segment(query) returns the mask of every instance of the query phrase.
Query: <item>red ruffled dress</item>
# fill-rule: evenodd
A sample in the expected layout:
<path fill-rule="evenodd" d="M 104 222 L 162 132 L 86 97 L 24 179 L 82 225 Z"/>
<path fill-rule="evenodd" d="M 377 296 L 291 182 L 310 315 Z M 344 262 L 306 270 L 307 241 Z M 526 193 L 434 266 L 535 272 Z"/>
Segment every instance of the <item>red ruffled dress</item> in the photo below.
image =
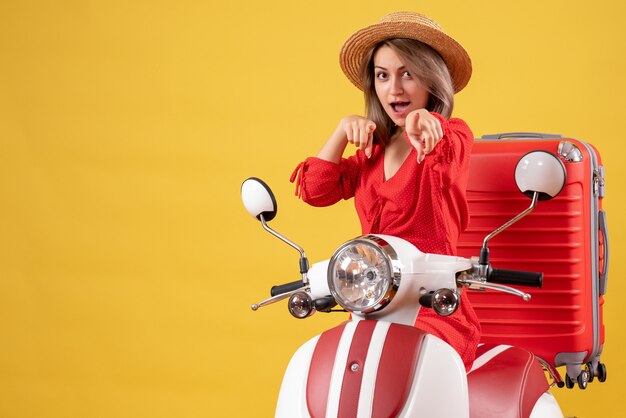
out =
<path fill-rule="evenodd" d="M 308 158 L 298 165 L 291 178 L 292 182 L 296 181 L 296 195 L 312 206 L 329 206 L 341 200 L 354 197 L 356 210 L 360 220 L 363 234 L 385 234 L 400 237 L 410 242 L 423 252 L 454 255 L 459 235 L 467 226 L 469 217 L 465 193 L 469 172 L 469 162 L 473 140 L 473 134 L 465 122 L 456 118 L 448 120 L 435 113 L 431 113 L 441 121 L 444 137 L 419 165 L 416 160 L 416 150 L 412 150 L 395 175 L 386 180 L 384 174 L 384 147 L 375 145 L 370 159 L 360 149 L 353 157 L 342 158 L 339 164 L 313 157 Z M 415 326 L 443 339 L 458 352 L 468 370 L 473 362 L 480 335 L 480 324 L 464 291 L 459 310 L 449 317 L 441 317 L 430 309 L 420 308 Z"/>

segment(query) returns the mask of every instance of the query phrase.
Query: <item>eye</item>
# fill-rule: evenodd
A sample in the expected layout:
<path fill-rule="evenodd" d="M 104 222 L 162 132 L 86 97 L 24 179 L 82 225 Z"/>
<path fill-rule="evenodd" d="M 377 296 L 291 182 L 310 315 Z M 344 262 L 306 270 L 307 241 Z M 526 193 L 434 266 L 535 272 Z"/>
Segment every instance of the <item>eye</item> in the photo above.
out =
<path fill-rule="evenodd" d="M 376 79 L 383 80 L 387 78 L 387 74 L 384 72 L 379 72 L 375 74 Z"/>
<path fill-rule="evenodd" d="M 411 75 L 409 71 L 404 71 L 402 74 L 403 77 L 406 78 L 411 78 Z"/>

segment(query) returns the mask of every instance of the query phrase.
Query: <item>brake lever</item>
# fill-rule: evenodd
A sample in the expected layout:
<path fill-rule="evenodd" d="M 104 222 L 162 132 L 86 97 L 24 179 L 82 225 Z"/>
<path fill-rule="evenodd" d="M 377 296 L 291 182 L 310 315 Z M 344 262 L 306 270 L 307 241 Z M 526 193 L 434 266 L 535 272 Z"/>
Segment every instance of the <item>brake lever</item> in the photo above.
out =
<path fill-rule="evenodd" d="M 460 277 L 457 280 L 457 284 L 465 286 L 469 289 L 474 290 L 482 290 L 489 289 L 498 291 L 514 295 L 520 297 L 527 302 L 531 300 L 531 295 L 514 288 L 508 286 L 477 280 Z"/>
<path fill-rule="evenodd" d="M 285 299 L 298 292 L 307 291 L 305 292 L 310 292 L 310 287 L 304 287 L 295 290 L 277 295 L 264 300 L 256 304 L 251 305 L 251 309 L 256 312 L 260 308 L 280 301 Z"/>

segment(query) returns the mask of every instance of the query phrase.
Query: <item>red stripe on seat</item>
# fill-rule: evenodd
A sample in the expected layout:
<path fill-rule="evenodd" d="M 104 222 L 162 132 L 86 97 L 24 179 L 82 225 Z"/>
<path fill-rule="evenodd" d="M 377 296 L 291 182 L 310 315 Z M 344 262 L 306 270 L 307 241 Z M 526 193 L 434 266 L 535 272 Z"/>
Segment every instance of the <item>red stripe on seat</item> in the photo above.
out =
<path fill-rule="evenodd" d="M 345 327 L 346 322 L 336 327 L 326 331 L 320 335 L 312 356 L 307 382 L 306 393 L 307 407 L 311 418 L 325 418 L 332 372 L 336 355 L 338 345 Z"/>
<path fill-rule="evenodd" d="M 414 376 L 416 366 L 423 340 L 426 333 L 414 327 L 396 324 L 392 324 L 387 334 L 378 369 L 374 396 L 373 417 L 395 417 L 400 413 L 408 397 Z"/>
<path fill-rule="evenodd" d="M 358 323 L 353 337 L 344 372 L 339 403 L 338 418 L 356 418 L 358 410 L 358 404 L 362 381 L 364 365 L 371 340 L 377 321 L 363 320 Z M 357 370 L 350 369 L 354 365 L 358 366 Z"/>

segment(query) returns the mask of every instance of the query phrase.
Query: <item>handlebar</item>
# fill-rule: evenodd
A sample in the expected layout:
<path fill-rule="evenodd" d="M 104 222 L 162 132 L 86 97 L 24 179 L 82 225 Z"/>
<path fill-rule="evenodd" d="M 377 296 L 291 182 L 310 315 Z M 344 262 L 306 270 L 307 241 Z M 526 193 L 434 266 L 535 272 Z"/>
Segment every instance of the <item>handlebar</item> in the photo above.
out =
<path fill-rule="evenodd" d="M 531 272 L 515 270 L 498 269 L 494 268 L 495 269 L 490 269 L 487 275 L 487 281 L 492 283 L 525 286 L 541 288 L 543 280 L 543 273 L 537 272 Z"/>
<path fill-rule="evenodd" d="M 304 282 L 301 280 L 296 281 L 280 285 L 273 286 L 270 291 L 272 297 L 297 290 L 305 286 Z"/>

